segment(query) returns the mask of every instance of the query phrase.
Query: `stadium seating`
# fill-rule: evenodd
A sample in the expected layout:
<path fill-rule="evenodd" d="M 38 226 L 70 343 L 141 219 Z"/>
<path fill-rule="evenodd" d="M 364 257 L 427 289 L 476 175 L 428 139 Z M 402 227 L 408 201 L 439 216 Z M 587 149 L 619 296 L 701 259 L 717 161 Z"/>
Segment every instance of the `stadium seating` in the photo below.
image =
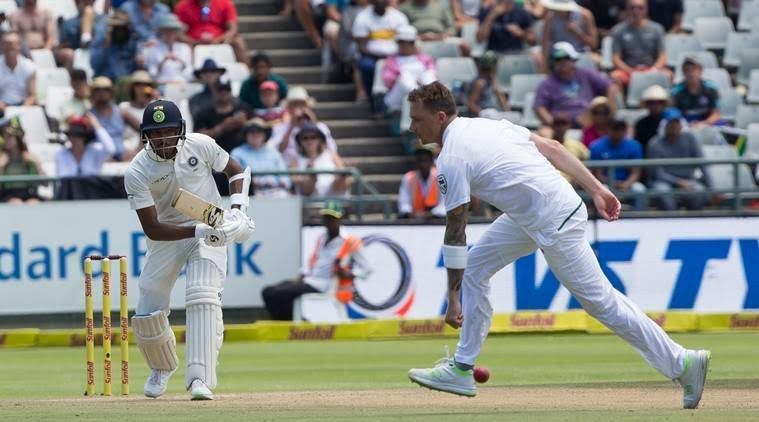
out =
<path fill-rule="evenodd" d="M 738 106 L 743 103 L 740 93 L 735 88 L 731 88 L 720 92 L 719 109 L 723 119 L 733 122 L 736 117 Z"/>
<path fill-rule="evenodd" d="M 479 57 L 486 51 L 487 47 L 486 43 L 477 41 L 476 35 L 478 30 L 478 22 L 469 21 L 462 25 L 461 30 L 461 36 L 467 43 L 470 47 L 472 57 Z"/>
<path fill-rule="evenodd" d="M 718 87 L 718 91 L 721 93 L 730 89 L 732 89 L 731 81 L 729 73 L 723 68 L 710 68 L 703 70 L 703 79 L 713 82 Z"/>
<path fill-rule="evenodd" d="M 639 119 L 647 115 L 648 111 L 646 109 L 642 109 L 618 109 L 616 113 L 616 118 L 625 120 L 629 128 L 632 128 Z"/>
<path fill-rule="evenodd" d="M 749 158 L 759 159 L 759 123 L 753 123 L 748 126 L 746 140 L 746 146 L 744 154 L 744 157 Z"/>
<path fill-rule="evenodd" d="M 30 51 L 31 57 L 38 69 L 45 68 L 55 68 L 56 66 L 55 59 L 53 55 L 52 51 L 45 49 L 34 49 Z"/>
<path fill-rule="evenodd" d="M 576 66 L 588 69 L 598 70 L 598 66 L 591 53 L 580 53 L 579 57 L 576 63 Z"/>
<path fill-rule="evenodd" d="M 635 72 L 632 74 L 628 90 L 627 101 L 627 106 L 633 108 L 638 108 L 640 105 L 640 98 L 643 92 L 648 88 L 654 85 L 659 85 L 669 90 L 670 84 L 667 74 L 653 71 L 655 72 Z"/>
<path fill-rule="evenodd" d="M 427 41 L 419 43 L 419 51 L 436 59 L 446 57 L 460 57 L 461 55 L 459 45 L 451 42 L 441 41 Z"/>
<path fill-rule="evenodd" d="M 530 129 L 537 129 L 540 125 L 540 121 L 534 109 L 535 93 L 533 92 L 528 92 L 524 98 L 524 106 L 522 110 L 522 118 L 520 124 Z"/>
<path fill-rule="evenodd" d="M 701 145 L 728 145 L 724 137 L 721 132 L 717 128 L 710 126 L 701 127 L 692 129 L 690 131 Z"/>
<path fill-rule="evenodd" d="M 189 98 L 203 90 L 203 85 L 199 83 L 188 83 L 184 84 L 167 84 L 165 88 L 164 97 L 169 100 L 177 102 Z"/>
<path fill-rule="evenodd" d="M 705 50 L 698 39 L 695 36 L 687 34 L 668 34 L 665 38 L 665 51 L 667 55 L 667 64 L 671 67 L 676 67 L 681 63 L 680 60 L 681 55 L 689 53 L 700 52 Z"/>
<path fill-rule="evenodd" d="M 749 124 L 755 123 L 759 123 L 759 105 L 753 105 L 739 104 L 736 114 L 735 122 L 735 126 L 742 129 L 746 129 Z"/>
<path fill-rule="evenodd" d="M 715 164 L 706 166 L 705 170 L 709 175 L 712 184 L 711 187 L 715 189 L 732 189 L 734 185 L 734 175 L 735 173 L 733 164 Z M 734 147 L 729 145 L 704 145 L 702 148 L 704 154 L 704 158 L 713 159 L 737 159 L 738 155 Z M 738 167 L 738 187 L 745 188 L 751 189 L 756 187 L 749 166 L 741 163 Z"/>
<path fill-rule="evenodd" d="M 723 66 L 734 68 L 738 68 L 742 60 L 742 51 L 751 46 L 759 46 L 759 34 L 755 33 L 749 33 L 733 32 L 728 34 L 727 43 L 722 60 Z"/>
<path fill-rule="evenodd" d="M 48 88 L 47 97 L 45 108 L 46 114 L 50 117 L 60 120 L 64 117 L 62 109 L 64 103 L 73 98 L 73 89 L 69 86 L 52 86 Z"/>
<path fill-rule="evenodd" d="M 66 87 L 70 86 L 70 77 L 68 71 L 63 68 L 44 68 L 36 70 L 36 94 L 38 103 L 45 104 L 49 88 L 55 86 L 62 86 Z"/>
<path fill-rule="evenodd" d="M 601 45 L 602 63 L 602 69 L 606 70 L 610 70 L 614 67 L 612 59 L 613 55 L 613 40 L 611 36 L 607 36 L 602 39 Z"/>
<path fill-rule="evenodd" d="M 439 81 L 449 88 L 451 88 L 455 80 L 466 82 L 470 82 L 477 77 L 478 74 L 477 67 L 473 59 L 468 57 L 463 57 L 453 58 L 445 57 L 437 60 L 437 68 Z"/>
<path fill-rule="evenodd" d="M 536 73 L 536 68 L 534 63 L 528 54 L 519 54 L 517 55 L 507 55 L 500 58 L 497 65 L 496 77 L 500 87 L 506 92 L 510 92 L 511 82 L 511 77 L 520 74 L 532 74 Z"/>
<path fill-rule="evenodd" d="M 8 15 L 17 9 L 17 6 L 15 0 L 0 0 L 0 12 L 2 12 Z"/>
<path fill-rule="evenodd" d="M 699 18 L 708 17 L 722 17 L 726 16 L 723 4 L 720 0 L 685 0 L 684 5 L 684 13 L 682 19 L 682 26 L 685 31 L 693 31 L 696 25 L 695 20 Z"/>
<path fill-rule="evenodd" d="M 47 8 L 51 10 L 55 19 L 61 18 L 66 19 L 74 17 L 78 15 L 78 11 L 75 0 L 37 0 L 38 7 L 39 6 Z"/>
<path fill-rule="evenodd" d="M 411 123 L 410 110 L 411 105 L 407 98 L 402 102 L 401 108 L 400 127 L 401 134 L 409 131 Z"/>
<path fill-rule="evenodd" d="M 693 31 L 694 36 L 698 39 L 704 48 L 717 50 L 724 49 L 726 45 L 728 34 L 734 31 L 733 22 L 727 17 L 702 17 L 696 19 Z"/>
<path fill-rule="evenodd" d="M 738 19 L 737 28 L 740 31 L 750 31 L 754 30 L 755 18 L 759 17 L 759 0 L 742 0 Z"/>
<path fill-rule="evenodd" d="M 29 146 L 34 143 L 47 143 L 50 131 L 45 112 L 41 106 L 8 106 L 5 110 L 5 116 L 10 117 L 19 116 L 21 124 L 25 132 L 25 140 Z"/>
<path fill-rule="evenodd" d="M 87 75 L 88 79 L 91 80 L 94 74 L 93 70 L 90 63 L 90 54 L 88 49 L 76 49 L 74 52 L 73 67 L 79 69 L 84 70 Z"/>
<path fill-rule="evenodd" d="M 738 71 L 736 75 L 736 80 L 741 84 L 748 85 L 750 81 L 750 74 L 752 70 L 759 69 L 759 48 L 748 48 L 743 50 L 741 62 L 738 68 Z"/>
<path fill-rule="evenodd" d="M 750 72 L 749 89 L 747 94 L 746 99 L 748 103 L 759 103 L 759 69 L 755 69 Z"/>
<path fill-rule="evenodd" d="M 525 105 L 525 98 L 528 92 L 534 92 L 540 84 L 547 76 L 543 74 L 520 74 L 511 76 L 511 91 L 509 97 L 509 103 L 513 108 L 522 109 Z"/>
<path fill-rule="evenodd" d="M 236 59 L 232 47 L 226 44 L 214 44 L 212 45 L 197 45 L 194 49 L 194 68 L 196 69 L 201 67 L 204 60 L 211 58 L 219 65 L 223 67 L 231 63 L 235 63 Z"/>

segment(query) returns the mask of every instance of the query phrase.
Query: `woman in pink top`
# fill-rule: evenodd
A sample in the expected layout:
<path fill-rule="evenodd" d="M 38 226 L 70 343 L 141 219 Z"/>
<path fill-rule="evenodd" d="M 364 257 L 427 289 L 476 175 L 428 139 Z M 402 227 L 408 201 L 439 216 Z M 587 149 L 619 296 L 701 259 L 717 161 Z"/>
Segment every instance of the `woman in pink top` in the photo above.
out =
<path fill-rule="evenodd" d="M 609 126 L 612 119 L 612 109 L 606 97 L 598 97 L 593 99 L 586 112 L 577 119 L 583 124 L 582 135 L 582 142 L 587 148 L 597 139 L 608 134 L 609 130 Z"/>

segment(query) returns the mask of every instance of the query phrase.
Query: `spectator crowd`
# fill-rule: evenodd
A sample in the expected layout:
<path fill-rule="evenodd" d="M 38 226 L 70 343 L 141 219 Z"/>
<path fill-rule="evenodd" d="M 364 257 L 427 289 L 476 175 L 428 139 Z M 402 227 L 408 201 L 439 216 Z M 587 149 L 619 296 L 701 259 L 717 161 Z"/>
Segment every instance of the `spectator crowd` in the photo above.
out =
<path fill-rule="evenodd" d="M 683 0 L 285 0 L 281 15 L 294 15 L 315 47 L 321 49 L 323 64 L 331 79 L 355 82 L 356 101 L 368 101 L 375 116 L 388 118 L 402 133 L 405 97 L 416 87 L 440 79 L 452 88 L 463 115 L 513 120 L 560 141 L 574 155 L 583 160 L 705 157 L 699 129 L 732 125 L 735 118 L 724 113 L 721 87 L 704 72 L 714 67 L 707 50 L 675 51 L 667 44 L 686 37 Z M 266 196 L 305 195 L 340 197 L 349 195 L 353 180 L 344 174 L 281 174 L 287 170 L 338 170 L 345 167 L 329 127 L 316 116 L 314 99 L 303 86 L 290 86 L 285 77 L 274 72 L 271 57 L 241 36 L 237 9 L 233 0 L 109 0 L 97 11 L 93 0 L 76 0 L 77 15 L 64 19 L 35 0 L 17 0 L 18 9 L 1 17 L 0 110 L 3 142 L 0 154 L 0 175 L 38 175 L 79 176 L 117 173 L 142 147 L 138 129 L 147 104 L 161 97 L 178 102 L 190 129 L 209 135 L 236 159 L 257 171 L 275 172 L 254 177 L 253 193 Z M 702 209 L 708 202 L 709 172 L 702 168 L 661 166 L 653 168 L 632 167 L 593 171 L 600 180 L 616 188 L 634 210 L 647 208 L 646 190 L 656 194 L 654 204 L 661 209 Z M 402 177 L 398 201 L 399 215 L 406 217 L 441 217 L 433 150 L 415 150 L 415 168 Z M 44 106 L 44 118 L 59 134 L 57 149 L 38 139 L 26 139 L 15 115 L 29 106 Z M 17 202 L 39 199 L 21 185 L 7 185 L 2 190 L 2 200 Z M 673 197 L 672 190 L 687 192 Z"/>

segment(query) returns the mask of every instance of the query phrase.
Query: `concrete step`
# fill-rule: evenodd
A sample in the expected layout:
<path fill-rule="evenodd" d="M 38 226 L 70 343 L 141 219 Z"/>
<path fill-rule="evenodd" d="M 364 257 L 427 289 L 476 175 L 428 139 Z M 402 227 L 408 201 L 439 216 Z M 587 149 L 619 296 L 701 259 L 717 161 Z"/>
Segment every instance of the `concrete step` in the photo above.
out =
<path fill-rule="evenodd" d="M 262 15 L 276 15 L 282 10 L 283 2 L 280 0 L 236 0 L 235 5 L 239 16 Z"/>
<path fill-rule="evenodd" d="M 278 74 L 284 78 L 289 85 L 314 84 L 320 84 L 322 72 L 321 66 L 299 66 L 297 67 L 285 67 L 273 68 L 271 72 Z"/>
<path fill-rule="evenodd" d="M 402 155 L 404 151 L 399 138 L 389 137 L 372 137 L 368 138 L 345 138 L 336 140 L 341 156 L 346 157 L 395 155 Z"/>
<path fill-rule="evenodd" d="M 278 31 L 298 31 L 302 29 L 298 22 L 294 17 L 286 16 L 282 16 L 277 14 L 273 15 L 253 15 L 239 16 L 238 20 L 240 28 L 239 32 L 244 33 L 271 32 Z"/>
<path fill-rule="evenodd" d="M 334 138 L 380 137 L 388 136 L 389 132 L 389 122 L 386 120 L 360 119 L 354 120 L 326 120 L 324 122 L 329 128 Z"/>
<path fill-rule="evenodd" d="M 242 34 L 249 48 L 257 50 L 282 49 L 305 49 L 314 48 L 311 42 L 303 31 L 288 31 L 284 32 L 259 32 Z"/>
<path fill-rule="evenodd" d="M 413 167 L 413 157 L 405 156 L 382 156 L 380 157 L 349 157 L 344 159 L 345 165 L 349 167 L 356 167 L 364 174 L 369 174 L 373 175 L 380 174 L 403 174 Z"/>
<path fill-rule="evenodd" d="M 265 51 L 270 57 L 275 67 L 308 66 L 320 66 L 321 60 L 321 56 L 319 51 L 314 49 L 271 49 Z M 248 53 L 253 54 L 258 50 L 252 50 Z"/>
<path fill-rule="evenodd" d="M 304 84 L 303 87 L 308 91 L 309 95 L 315 98 L 319 102 L 346 101 L 355 101 L 355 87 L 351 84 Z"/>
<path fill-rule="evenodd" d="M 348 101 L 339 101 L 337 102 L 318 102 L 314 109 L 317 115 L 321 119 L 337 120 L 346 119 L 369 119 L 373 117 L 369 104 L 365 101 L 360 102 Z"/>
<path fill-rule="evenodd" d="M 382 194 L 397 194 L 399 190 L 401 180 L 403 176 L 400 174 L 379 174 L 377 175 L 368 175 L 364 176 L 364 180 L 378 190 Z"/>

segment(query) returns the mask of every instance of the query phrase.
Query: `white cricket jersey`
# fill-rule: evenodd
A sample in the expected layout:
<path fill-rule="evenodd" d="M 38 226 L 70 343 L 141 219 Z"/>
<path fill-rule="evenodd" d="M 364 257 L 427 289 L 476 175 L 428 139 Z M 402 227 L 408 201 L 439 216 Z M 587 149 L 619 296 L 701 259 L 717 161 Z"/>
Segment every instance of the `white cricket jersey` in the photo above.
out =
<path fill-rule="evenodd" d="M 124 179 L 125 187 L 132 209 L 136 210 L 152 206 L 156 206 L 159 222 L 178 225 L 188 225 L 197 223 L 173 208 L 171 204 L 180 187 L 197 195 L 207 201 L 221 207 L 221 198 L 212 175 L 212 171 L 220 172 L 226 167 L 229 156 L 211 137 L 198 133 L 189 133 L 186 137 L 174 160 L 166 161 L 158 161 L 151 158 L 145 150 L 140 151 L 131 162 Z"/>
<path fill-rule="evenodd" d="M 581 199 L 572 187 L 540 152 L 530 138 L 529 130 L 505 120 L 495 120 L 457 117 L 449 124 L 443 135 L 442 150 L 437 160 L 439 188 L 444 198 L 446 210 L 451 210 L 470 201 L 470 196 L 475 196 L 498 208 L 531 234 L 541 244 L 550 244 L 561 223 L 581 205 Z"/>

